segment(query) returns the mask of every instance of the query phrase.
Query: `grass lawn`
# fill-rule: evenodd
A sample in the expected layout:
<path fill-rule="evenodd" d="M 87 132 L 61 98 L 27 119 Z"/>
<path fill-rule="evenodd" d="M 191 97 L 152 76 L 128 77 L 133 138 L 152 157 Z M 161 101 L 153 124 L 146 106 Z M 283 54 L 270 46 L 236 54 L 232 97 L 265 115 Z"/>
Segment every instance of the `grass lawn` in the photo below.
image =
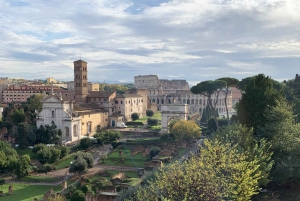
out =
<path fill-rule="evenodd" d="M 51 188 L 55 191 L 57 191 L 61 190 L 61 186 L 41 186 L 35 185 L 21 184 L 3 184 L 5 185 L 0 185 L 0 191 L 3 191 L 6 195 L 8 192 L 8 187 L 11 185 L 13 186 L 13 195 L 8 195 L 4 197 L 0 197 L 0 201 L 10 201 L 8 200 L 15 201 L 33 201 L 35 197 L 36 198 L 41 199 L 46 192 Z"/>
<path fill-rule="evenodd" d="M 16 147 L 15 150 L 17 151 L 18 155 L 22 156 L 23 155 L 28 154 L 29 155 L 31 160 L 33 160 L 37 159 L 36 156 L 32 151 L 33 150 L 28 148 L 26 149 L 21 149 L 18 147 Z"/>
<path fill-rule="evenodd" d="M 146 158 L 142 157 L 142 153 L 137 154 L 133 156 L 130 155 L 130 149 L 122 149 L 123 153 L 123 155 L 121 156 L 119 156 L 119 149 L 116 149 L 116 150 L 107 156 L 107 158 L 104 162 L 105 165 L 118 166 L 125 166 L 142 167 L 140 168 L 144 167 L 144 163 L 146 160 Z M 122 165 L 121 161 L 121 158 L 124 158 L 124 162 Z"/>
<path fill-rule="evenodd" d="M 65 158 L 58 160 L 60 161 L 55 162 L 55 166 L 57 170 L 63 169 L 68 167 L 70 166 L 70 162 L 74 160 L 74 156 L 72 154 L 72 156 Z"/>
<path fill-rule="evenodd" d="M 130 178 L 126 179 L 122 182 L 125 183 L 131 186 L 135 186 L 139 185 L 142 181 L 144 179 L 140 178 Z"/>
<path fill-rule="evenodd" d="M 156 131 L 160 131 L 161 129 L 161 125 L 156 125 L 158 126 L 152 126 L 148 128 L 151 130 Z"/>
<path fill-rule="evenodd" d="M 54 178 L 41 176 L 36 176 L 30 175 L 32 176 L 28 176 L 18 179 L 18 181 L 23 182 L 54 182 L 58 180 L 58 178 Z"/>
<path fill-rule="evenodd" d="M 161 139 L 158 137 L 150 137 L 146 138 L 139 138 L 133 139 L 138 142 L 145 141 L 157 140 Z"/>
<path fill-rule="evenodd" d="M 147 124 L 147 121 L 149 117 L 145 115 L 146 116 L 144 116 L 141 118 L 133 122 L 144 122 L 142 123 Z M 157 120 L 161 121 L 161 113 L 159 112 L 155 113 L 154 114 L 152 117 L 149 118 L 159 119 Z"/>

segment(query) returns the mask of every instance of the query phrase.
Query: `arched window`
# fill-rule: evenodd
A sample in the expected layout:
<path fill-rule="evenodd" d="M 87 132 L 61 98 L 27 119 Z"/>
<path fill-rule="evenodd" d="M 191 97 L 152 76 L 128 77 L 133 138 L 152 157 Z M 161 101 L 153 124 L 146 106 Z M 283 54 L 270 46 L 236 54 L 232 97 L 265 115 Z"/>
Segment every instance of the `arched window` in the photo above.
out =
<path fill-rule="evenodd" d="M 68 139 L 69 137 L 69 127 L 65 127 L 65 135 Z"/>

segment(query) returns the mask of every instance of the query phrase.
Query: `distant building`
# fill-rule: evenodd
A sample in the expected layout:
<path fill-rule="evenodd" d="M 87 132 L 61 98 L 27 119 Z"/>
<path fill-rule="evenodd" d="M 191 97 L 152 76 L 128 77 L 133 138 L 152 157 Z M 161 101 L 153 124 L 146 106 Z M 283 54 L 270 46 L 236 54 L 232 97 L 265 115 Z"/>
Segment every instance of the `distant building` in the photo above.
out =
<path fill-rule="evenodd" d="M 53 78 L 47 78 L 46 81 L 47 84 L 57 83 L 57 81 Z"/>
<path fill-rule="evenodd" d="M 5 103 L 17 103 L 26 102 L 29 97 L 30 99 L 30 96 L 43 93 L 48 93 L 50 94 L 52 90 L 57 93 L 60 89 L 59 87 L 53 86 L 54 87 L 50 86 L 39 85 L 41 86 L 35 85 L 31 86 L 27 85 L 17 86 L 13 85 L 6 88 L 2 93 L 2 102 Z"/>
<path fill-rule="evenodd" d="M 190 90 L 187 80 L 171 80 L 159 79 L 157 75 L 140 75 L 134 77 L 134 84 L 135 88 L 141 90 L 145 90 L 148 92 L 149 100 L 149 104 L 156 104 L 159 111 L 162 105 L 167 104 L 173 104 L 179 103 L 188 104 L 189 108 L 189 113 L 194 114 L 198 113 L 202 114 L 203 110 L 208 104 L 208 100 L 205 96 L 197 94 L 193 94 Z M 219 95 L 218 101 L 216 107 L 220 115 L 226 111 L 225 106 L 225 93 L 221 92 Z M 230 92 L 227 98 L 227 103 L 229 110 L 232 108 L 232 96 Z M 216 102 L 216 94 L 212 94 L 212 100 Z"/>
<path fill-rule="evenodd" d="M 130 120 L 131 114 L 135 112 L 141 116 L 145 115 L 148 101 L 147 92 L 144 90 L 129 91 L 122 95 L 117 95 L 115 91 L 99 91 L 99 86 L 88 83 L 87 66 L 87 61 L 79 60 L 74 62 L 74 82 L 68 84 L 68 89 L 73 84 L 75 90 L 58 90 L 45 97 L 42 102 L 43 106 L 43 110 L 37 115 L 37 127 L 44 125 L 50 125 L 52 121 L 56 124 L 58 128 L 62 130 L 63 134 L 62 140 L 65 142 L 68 141 L 75 141 L 79 140 L 84 136 L 93 136 L 96 132 L 98 128 L 109 127 L 117 127 L 118 123 Z M 89 88 L 90 85 L 93 88 Z"/>

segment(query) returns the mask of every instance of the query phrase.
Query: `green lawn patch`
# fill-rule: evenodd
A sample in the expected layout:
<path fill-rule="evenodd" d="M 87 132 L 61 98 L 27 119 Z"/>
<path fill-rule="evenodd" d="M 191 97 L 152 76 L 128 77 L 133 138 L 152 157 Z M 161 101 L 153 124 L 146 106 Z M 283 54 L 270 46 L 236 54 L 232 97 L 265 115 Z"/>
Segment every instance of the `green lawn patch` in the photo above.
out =
<path fill-rule="evenodd" d="M 5 193 L 3 194 L 8 194 L 8 187 L 11 185 L 13 186 L 13 195 L 8 195 L 4 197 L 0 197 L 0 201 L 9 201 L 7 200 L 16 201 L 33 201 L 35 197 L 36 198 L 41 199 L 46 192 L 51 188 L 55 191 L 57 191 L 61 190 L 61 186 L 46 186 L 36 185 L 20 184 L 16 184 L 12 183 L 12 184 L 8 184 L 0 185 L 0 191 L 2 191 Z"/>
<path fill-rule="evenodd" d="M 18 148 L 20 147 L 16 147 L 15 150 L 17 151 L 18 155 L 23 156 L 23 155 L 28 154 L 29 155 L 31 160 L 33 160 L 37 159 L 36 156 L 32 151 L 33 150 L 29 148 L 23 149 Z"/>
<path fill-rule="evenodd" d="M 59 180 L 58 178 L 48 177 L 40 176 L 28 175 L 28 176 L 18 179 L 18 181 L 23 182 L 54 182 Z"/>
<path fill-rule="evenodd" d="M 148 128 L 149 130 L 156 131 L 160 131 L 161 129 L 161 125 L 155 125 L 157 126 L 152 126 Z"/>
<path fill-rule="evenodd" d="M 144 167 L 144 163 L 146 160 L 146 158 L 142 157 L 142 153 L 137 154 L 133 156 L 130 155 L 130 149 L 120 149 L 123 151 L 123 155 L 121 156 L 119 156 L 119 149 L 116 149 L 116 150 L 107 156 L 107 158 L 104 163 L 105 165 L 118 166 L 127 166 L 140 167 Z M 124 158 L 124 162 L 122 165 L 121 158 Z"/>
<path fill-rule="evenodd" d="M 142 181 L 144 179 L 140 178 L 128 178 L 124 180 L 123 183 L 125 183 L 131 186 L 135 186 L 139 185 Z"/>
<path fill-rule="evenodd" d="M 68 167 L 70 166 L 70 162 L 74 160 L 74 155 L 72 155 L 72 156 L 65 159 L 66 158 L 61 159 L 55 163 L 55 166 L 57 170 L 63 169 Z"/>
<path fill-rule="evenodd" d="M 185 148 L 179 148 L 178 152 L 179 150 L 178 158 L 182 157 L 183 153 L 184 154 L 186 150 Z"/>

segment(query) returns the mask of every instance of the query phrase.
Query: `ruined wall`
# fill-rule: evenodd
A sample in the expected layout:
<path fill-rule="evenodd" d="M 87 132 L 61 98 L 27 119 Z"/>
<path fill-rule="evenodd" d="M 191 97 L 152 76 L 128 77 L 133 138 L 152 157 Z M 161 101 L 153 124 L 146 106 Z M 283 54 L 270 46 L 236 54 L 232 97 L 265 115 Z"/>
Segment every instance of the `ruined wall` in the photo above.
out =
<path fill-rule="evenodd" d="M 140 89 L 159 88 L 160 88 L 160 85 L 159 80 L 157 75 L 139 75 L 134 77 L 134 84 L 135 88 Z"/>

